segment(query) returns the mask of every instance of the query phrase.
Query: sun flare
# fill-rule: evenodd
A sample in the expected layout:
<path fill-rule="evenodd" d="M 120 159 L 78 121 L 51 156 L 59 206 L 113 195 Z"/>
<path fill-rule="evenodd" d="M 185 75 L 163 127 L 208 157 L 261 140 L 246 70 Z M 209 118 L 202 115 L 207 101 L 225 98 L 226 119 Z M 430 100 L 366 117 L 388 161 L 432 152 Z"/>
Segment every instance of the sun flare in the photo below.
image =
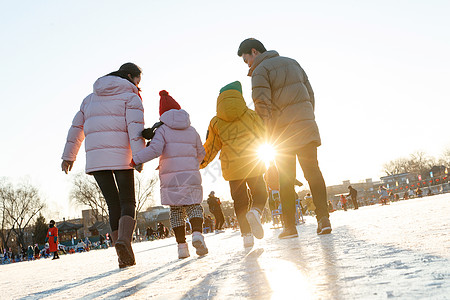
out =
<path fill-rule="evenodd" d="M 258 155 L 259 159 L 263 161 L 266 165 L 266 168 L 270 163 L 270 162 L 274 160 L 275 158 L 276 152 L 273 146 L 269 144 L 265 143 L 266 144 L 261 145 L 258 150 Z"/>

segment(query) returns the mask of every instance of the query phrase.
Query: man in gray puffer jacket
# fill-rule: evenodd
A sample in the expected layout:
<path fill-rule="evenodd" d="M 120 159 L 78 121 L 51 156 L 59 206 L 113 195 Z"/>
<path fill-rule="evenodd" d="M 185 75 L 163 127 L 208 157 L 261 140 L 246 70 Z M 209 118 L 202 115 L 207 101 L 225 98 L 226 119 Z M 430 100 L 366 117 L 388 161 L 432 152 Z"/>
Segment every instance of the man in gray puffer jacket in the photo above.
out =
<path fill-rule="evenodd" d="M 319 132 L 315 120 L 314 109 L 315 103 L 314 94 L 306 74 L 296 60 L 281 56 L 275 51 L 267 51 L 262 43 L 255 39 L 251 38 L 243 41 L 239 47 L 238 56 L 242 56 L 244 61 L 250 68 L 248 75 L 252 77 L 252 96 L 256 111 L 263 120 L 268 134 L 268 138 L 276 149 L 277 153 L 276 163 L 279 171 L 280 191 L 284 224 L 284 229 L 279 238 L 290 238 L 299 236 L 295 225 L 295 194 L 294 185 L 296 170 L 295 158 L 297 157 L 310 187 L 313 197 L 318 223 L 317 234 L 327 234 L 332 231 L 328 213 L 326 188 L 322 174 L 318 165 L 317 154 L 317 147 L 321 144 Z"/>

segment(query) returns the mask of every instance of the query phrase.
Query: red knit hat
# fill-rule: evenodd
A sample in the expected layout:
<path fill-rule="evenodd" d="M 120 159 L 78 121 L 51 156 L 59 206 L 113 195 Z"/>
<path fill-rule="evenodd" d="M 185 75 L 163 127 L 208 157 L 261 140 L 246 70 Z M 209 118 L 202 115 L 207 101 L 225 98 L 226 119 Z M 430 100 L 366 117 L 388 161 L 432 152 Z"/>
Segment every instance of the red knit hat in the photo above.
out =
<path fill-rule="evenodd" d="M 159 92 L 160 97 L 160 105 L 159 112 L 160 116 L 167 111 L 173 109 L 181 109 L 181 106 L 170 96 L 166 90 L 163 90 Z"/>

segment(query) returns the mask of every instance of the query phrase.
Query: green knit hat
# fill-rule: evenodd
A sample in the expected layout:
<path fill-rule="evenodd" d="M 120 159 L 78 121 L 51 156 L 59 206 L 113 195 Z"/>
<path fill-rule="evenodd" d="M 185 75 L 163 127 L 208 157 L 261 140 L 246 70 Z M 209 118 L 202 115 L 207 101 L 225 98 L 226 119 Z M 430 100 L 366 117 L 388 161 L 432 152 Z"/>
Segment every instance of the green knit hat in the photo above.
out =
<path fill-rule="evenodd" d="M 229 84 L 228 84 L 220 89 L 220 93 L 221 93 L 228 90 L 236 90 L 240 92 L 242 95 L 242 86 L 240 82 L 238 81 L 236 81 Z"/>

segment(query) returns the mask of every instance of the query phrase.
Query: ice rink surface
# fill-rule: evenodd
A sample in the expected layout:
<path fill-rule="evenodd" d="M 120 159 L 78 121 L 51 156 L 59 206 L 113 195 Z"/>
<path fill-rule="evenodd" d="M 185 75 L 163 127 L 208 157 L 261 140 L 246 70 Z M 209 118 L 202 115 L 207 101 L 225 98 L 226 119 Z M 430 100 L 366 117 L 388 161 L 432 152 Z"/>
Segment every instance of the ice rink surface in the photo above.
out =
<path fill-rule="evenodd" d="M 249 251 L 244 250 L 240 234 L 229 229 L 223 234 L 206 234 L 206 242 L 210 253 L 204 257 L 198 257 L 190 244 L 191 257 L 179 261 L 174 238 L 133 244 L 137 262 L 136 266 L 121 270 L 117 267 L 117 258 L 113 248 L 63 256 L 58 260 L 42 259 L 37 261 L 0 265 L 0 275 L 1 299 L 170 299 L 392 299 L 450 299 L 450 194 L 445 194 L 398 202 L 385 206 L 369 206 L 355 210 L 333 212 L 330 218 L 333 229 L 332 235 L 316 236 L 316 218 L 306 217 L 306 223 L 298 226 L 299 238 L 278 241 L 277 235 L 282 231 L 266 225 L 264 239 L 256 241 L 255 246 Z"/>

